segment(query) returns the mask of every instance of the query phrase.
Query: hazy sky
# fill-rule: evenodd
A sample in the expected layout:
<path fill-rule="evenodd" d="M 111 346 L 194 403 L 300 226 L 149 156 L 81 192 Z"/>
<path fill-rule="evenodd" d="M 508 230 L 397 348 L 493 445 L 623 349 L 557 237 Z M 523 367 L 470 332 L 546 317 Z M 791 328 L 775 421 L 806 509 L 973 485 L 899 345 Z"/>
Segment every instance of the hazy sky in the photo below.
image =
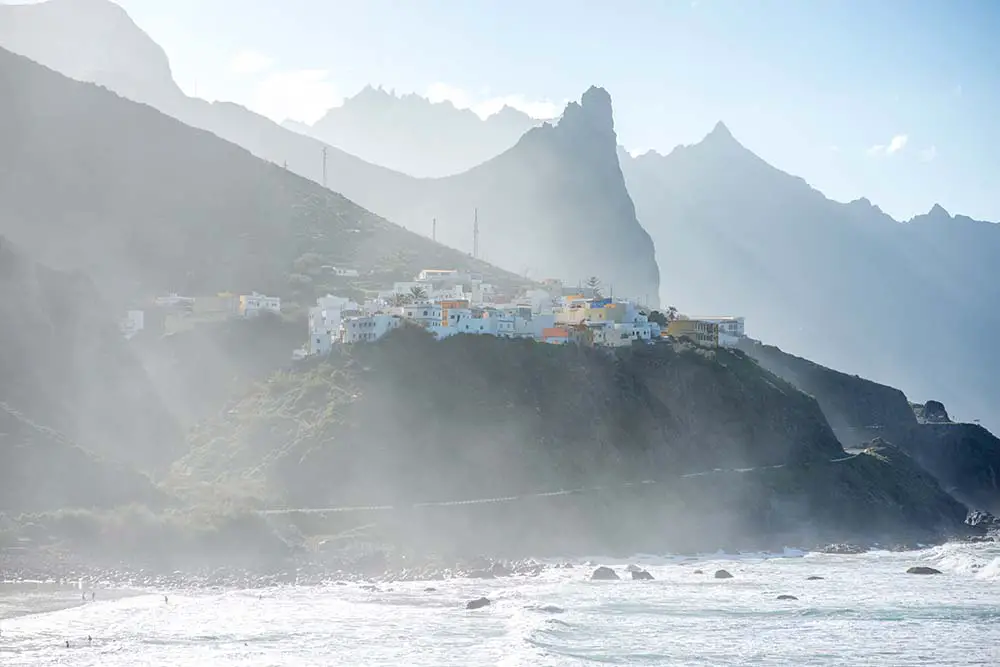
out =
<path fill-rule="evenodd" d="M 538 115 L 552 114 L 592 84 L 605 86 L 613 95 L 619 138 L 628 149 L 667 152 L 677 144 L 697 142 L 721 118 L 740 140 L 774 165 L 802 177 L 837 200 L 866 196 L 896 217 L 909 218 L 939 202 L 950 211 L 1000 221 L 1000 2 L 989 0 L 583 0 L 118 0 L 136 22 L 167 50 L 180 87 L 201 97 L 237 101 L 275 119 L 315 120 L 327 108 L 371 82 L 402 92 L 431 93 L 485 113 L 506 101 Z"/>

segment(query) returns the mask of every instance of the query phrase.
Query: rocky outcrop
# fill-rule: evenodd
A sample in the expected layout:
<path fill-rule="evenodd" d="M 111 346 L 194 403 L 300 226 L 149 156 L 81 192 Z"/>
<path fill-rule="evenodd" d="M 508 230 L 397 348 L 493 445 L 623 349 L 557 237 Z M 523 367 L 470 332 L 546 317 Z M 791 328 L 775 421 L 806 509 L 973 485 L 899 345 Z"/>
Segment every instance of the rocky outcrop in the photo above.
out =
<path fill-rule="evenodd" d="M 940 401 L 930 400 L 922 405 L 918 404 L 913 405 L 914 412 L 917 418 L 920 423 L 952 423 L 945 406 Z"/>
<path fill-rule="evenodd" d="M 924 566 L 915 566 L 907 569 L 907 574 L 924 575 L 932 575 L 943 574 L 940 570 Z"/>
<path fill-rule="evenodd" d="M 469 601 L 466 605 L 466 609 L 470 610 L 474 610 L 484 608 L 489 606 L 493 603 L 488 598 L 482 597 Z"/>
<path fill-rule="evenodd" d="M 714 579 L 729 579 L 734 578 L 732 574 L 725 570 L 717 570 L 714 574 Z"/>
<path fill-rule="evenodd" d="M 636 571 L 631 571 L 631 578 L 634 580 L 654 580 L 654 577 L 648 571 L 644 570 L 640 570 Z"/>
<path fill-rule="evenodd" d="M 620 578 L 618 574 L 611 568 L 605 566 L 601 566 L 594 570 L 591 576 L 591 580 L 619 580 Z"/>

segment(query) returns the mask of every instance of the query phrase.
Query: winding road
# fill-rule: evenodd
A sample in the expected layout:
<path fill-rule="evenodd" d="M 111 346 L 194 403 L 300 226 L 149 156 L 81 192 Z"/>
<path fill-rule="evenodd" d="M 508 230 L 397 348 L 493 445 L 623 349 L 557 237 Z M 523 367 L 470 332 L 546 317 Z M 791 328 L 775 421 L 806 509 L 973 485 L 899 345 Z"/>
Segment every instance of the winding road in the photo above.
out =
<path fill-rule="evenodd" d="M 350 506 L 323 508 L 289 508 L 257 510 L 262 515 L 343 513 L 352 512 L 386 512 L 435 507 L 444 507 L 512 502 L 533 499 L 563 496 L 666 483 L 666 481 L 644 480 L 637 482 L 628 482 L 612 485 L 594 486 L 499 497 L 444 501 L 433 501 L 400 505 Z M 717 468 L 710 470 L 678 475 L 674 478 L 692 478 L 718 474 L 741 473 L 785 468 L 786 464 L 728 469 Z M 856 458 L 861 452 L 854 452 L 838 458 L 830 459 L 831 463 L 845 462 Z"/>

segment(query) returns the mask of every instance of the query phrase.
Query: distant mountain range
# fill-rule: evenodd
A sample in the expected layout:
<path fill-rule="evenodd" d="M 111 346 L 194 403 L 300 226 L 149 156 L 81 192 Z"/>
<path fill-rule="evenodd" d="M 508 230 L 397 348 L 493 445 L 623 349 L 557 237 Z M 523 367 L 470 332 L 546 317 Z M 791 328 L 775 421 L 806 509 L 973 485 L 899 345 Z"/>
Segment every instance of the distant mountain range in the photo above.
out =
<path fill-rule="evenodd" d="M 300 131 L 372 163 L 417 177 L 443 177 L 464 172 L 500 154 L 516 144 L 524 133 L 543 122 L 508 106 L 483 120 L 470 109 L 458 109 L 449 101 L 434 103 L 419 95 L 409 94 L 399 96 L 379 88 L 368 86 L 340 106 L 331 109 L 311 127 L 298 124 L 287 125 L 293 130 Z"/>
<path fill-rule="evenodd" d="M 1000 355 L 993 340 L 1000 325 L 1000 313 L 990 305 L 1000 303 L 1000 225 L 950 215 L 940 206 L 907 222 L 898 222 L 864 199 L 845 204 L 832 201 L 800 179 L 775 169 L 741 145 L 721 122 L 701 143 L 677 148 L 666 156 L 650 153 L 621 163 L 640 218 L 656 243 L 666 297 L 683 310 L 745 313 L 754 336 L 826 365 L 901 388 L 915 400 L 940 399 L 957 411 L 965 422 L 980 419 L 1000 427 Z"/>
<path fill-rule="evenodd" d="M 660 289 L 652 242 L 638 223 L 617 162 L 610 97 L 602 91 L 589 93 L 580 105 L 573 104 L 557 127 L 536 128 L 507 152 L 477 168 L 446 179 L 419 179 L 370 164 L 334 147 L 285 128 L 236 104 L 206 102 L 184 96 L 169 76 L 169 65 L 161 50 L 119 8 L 104 0 L 51 0 L 47 3 L 15 8 L 0 6 L 0 44 L 48 66 L 61 67 L 64 73 L 110 87 L 122 95 L 149 104 L 191 126 L 205 129 L 240 145 L 256 155 L 331 188 L 379 215 L 468 253 L 476 251 L 473 229 L 477 208 L 479 220 L 478 255 L 503 268 L 538 279 L 552 276 L 575 284 L 595 275 L 618 294 L 647 299 L 655 305 Z M 60 35 L 58 27 L 73 22 L 81 12 L 90 15 L 82 30 L 64 39 L 48 40 L 47 34 Z M 134 70 L 148 65 L 149 74 L 141 86 L 135 83 Z M 77 62 L 69 64 L 63 56 L 69 50 L 76 52 Z M 123 62 L 119 71 L 110 64 Z"/>

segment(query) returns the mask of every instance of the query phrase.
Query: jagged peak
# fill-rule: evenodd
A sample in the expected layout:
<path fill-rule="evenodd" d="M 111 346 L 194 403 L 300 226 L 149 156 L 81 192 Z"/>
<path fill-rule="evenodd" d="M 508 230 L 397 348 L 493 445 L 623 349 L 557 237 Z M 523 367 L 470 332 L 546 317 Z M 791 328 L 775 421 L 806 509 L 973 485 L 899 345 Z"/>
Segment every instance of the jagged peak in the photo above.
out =
<path fill-rule="evenodd" d="M 927 215 L 931 217 L 945 217 L 950 218 L 952 217 L 948 211 L 942 206 L 938 203 L 935 203 L 930 210 Z"/>
<path fill-rule="evenodd" d="M 719 120 L 706 138 L 710 137 L 715 138 L 720 140 L 725 139 L 735 141 L 735 139 L 729 129 L 722 120 Z"/>
<path fill-rule="evenodd" d="M 603 88 L 592 85 L 581 97 L 580 102 L 570 102 L 566 107 L 556 126 L 563 130 L 574 130 L 582 127 L 590 131 L 614 136 L 614 126 L 612 102 L 610 94 Z"/>

